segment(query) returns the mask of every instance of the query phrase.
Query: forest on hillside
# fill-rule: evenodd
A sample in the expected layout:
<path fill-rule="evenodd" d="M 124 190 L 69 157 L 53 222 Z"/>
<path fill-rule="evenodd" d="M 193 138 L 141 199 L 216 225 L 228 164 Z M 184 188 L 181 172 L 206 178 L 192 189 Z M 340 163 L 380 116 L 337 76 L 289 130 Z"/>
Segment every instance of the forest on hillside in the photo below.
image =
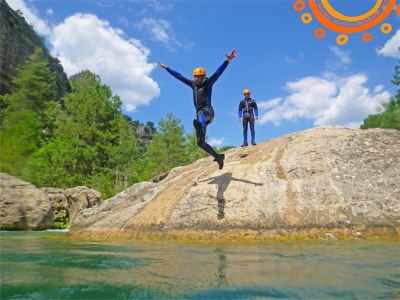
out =
<path fill-rule="evenodd" d="M 15 176 L 33 184 L 38 187 L 48 187 L 69 188 L 77 186 L 85 186 L 100 191 L 105 200 L 135 183 L 148 180 L 175 167 L 189 164 L 209 155 L 198 147 L 194 129 L 186 133 L 180 120 L 170 113 L 160 120 L 157 129 L 151 121 L 144 124 L 127 116 L 122 113 L 122 103 L 119 96 L 113 94 L 109 86 L 102 83 L 100 77 L 87 70 L 70 77 L 71 92 L 66 94 L 62 99 L 55 99 L 56 76 L 51 71 L 41 49 L 37 48 L 24 64 L 17 69 L 17 75 L 13 81 L 15 93 L 0 96 L 0 171 Z M 140 124 L 151 137 L 145 140 L 139 139 L 136 132 Z M 219 153 L 233 147 L 232 145 L 214 149 Z"/>

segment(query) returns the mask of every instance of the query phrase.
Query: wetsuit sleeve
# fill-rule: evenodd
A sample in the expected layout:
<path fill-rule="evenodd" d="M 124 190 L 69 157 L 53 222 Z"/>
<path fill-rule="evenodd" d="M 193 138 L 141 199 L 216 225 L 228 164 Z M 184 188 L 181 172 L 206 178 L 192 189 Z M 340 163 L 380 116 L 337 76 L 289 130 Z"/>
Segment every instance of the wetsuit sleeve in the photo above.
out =
<path fill-rule="evenodd" d="M 217 80 L 224 71 L 228 65 L 229 63 L 229 61 L 225 60 L 223 63 L 211 77 L 209 78 L 210 86 L 212 86 Z"/>
<path fill-rule="evenodd" d="M 183 76 L 178 72 L 169 68 L 168 66 L 166 69 L 172 76 L 173 76 L 182 82 L 191 87 L 192 87 L 192 81 L 188 79 Z"/>
<path fill-rule="evenodd" d="M 259 117 L 258 116 L 258 108 L 255 100 L 253 100 L 254 104 L 254 112 L 255 116 Z"/>
<path fill-rule="evenodd" d="M 243 106 L 242 101 L 240 101 L 238 111 L 238 117 L 241 118 L 243 114 L 243 110 L 242 112 L 243 109 Z"/>

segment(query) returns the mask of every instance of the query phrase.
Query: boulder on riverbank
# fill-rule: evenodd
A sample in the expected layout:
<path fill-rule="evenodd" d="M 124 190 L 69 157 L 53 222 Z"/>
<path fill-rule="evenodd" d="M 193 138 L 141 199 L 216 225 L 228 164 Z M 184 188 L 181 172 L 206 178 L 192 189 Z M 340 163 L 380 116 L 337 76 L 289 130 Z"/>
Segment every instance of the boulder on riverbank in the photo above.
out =
<path fill-rule="evenodd" d="M 53 213 L 50 201 L 48 200 L 44 191 L 37 188 L 33 185 L 17 178 L 4 173 L 0 173 L 0 230 L 42 230 L 52 228 L 54 224 L 53 219 Z"/>
<path fill-rule="evenodd" d="M 101 198 L 101 193 L 83 186 L 68 189 L 46 188 L 40 189 L 29 183 L 21 180 L 16 177 L 4 173 L 0 173 L 0 230 L 43 230 L 53 228 L 55 222 L 65 222 L 67 219 L 71 221 L 85 208 L 99 206 Z"/>
<path fill-rule="evenodd" d="M 215 238 L 219 239 L 252 238 L 353 238 L 400 236 L 400 132 L 395 130 L 374 129 L 358 130 L 334 126 L 311 129 L 284 136 L 253 146 L 228 150 L 225 154 L 225 166 L 221 171 L 211 157 L 199 160 L 190 165 L 172 169 L 166 177 L 158 182 L 144 182 L 136 184 L 114 197 L 107 200 L 97 208 L 85 209 L 73 222 L 69 235 L 96 238 L 163 238 L 190 239 Z"/>

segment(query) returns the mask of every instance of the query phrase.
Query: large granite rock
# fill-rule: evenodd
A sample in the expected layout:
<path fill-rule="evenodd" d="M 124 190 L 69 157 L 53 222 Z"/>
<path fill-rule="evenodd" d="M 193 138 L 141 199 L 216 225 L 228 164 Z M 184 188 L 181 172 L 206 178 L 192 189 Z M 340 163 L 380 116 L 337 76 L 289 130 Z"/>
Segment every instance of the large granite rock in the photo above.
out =
<path fill-rule="evenodd" d="M 355 130 L 342 127 L 319 127 L 273 139 L 256 146 L 227 150 L 224 169 L 220 170 L 211 157 L 200 160 L 190 165 L 173 169 L 165 178 L 157 182 L 144 182 L 136 184 L 114 197 L 107 200 L 97 208 L 85 209 L 73 222 L 69 235 L 96 238 L 220 238 L 358 238 L 400 236 L 400 132 L 395 130 L 372 129 L 366 130 Z"/>
<path fill-rule="evenodd" d="M 24 17 L 20 15 L 12 9 L 9 6 L 5 0 L 0 0 L 0 95 L 13 92 L 12 81 L 16 74 L 16 68 L 25 62 L 28 57 L 33 54 L 36 47 L 42 48 L 45 57 L 49 63 L 51 70 L 56 73 L 57 84 L 55 98 L 59 100 L 70 90 L 69 82 L 61 64 L 58 59 L 51 56 L 43 40 L 26 21 Z"/>
<path fill-rule="evenodd" d="M 53 220 L 53 213 L 50 202 L 47 198 L 43 190 L 38 189 L 33 185 L 17 178 L 0 172 L 0 230 L 42 230 L 52 228 L 54 223 Z"/>
<path fill-rule="evenodd" d="M 41 230 L 53 228 L 55 222 L 65 222 L 67 217 L 71 223 L 79 213 L 84 209 L 99 206 L 101 199 L 101 193 L 95 190 L 82 186 L 68 189 L 46 188 L 40 189 L 29 183 L 4 173 L 0 173 L 0 230 Z"/>

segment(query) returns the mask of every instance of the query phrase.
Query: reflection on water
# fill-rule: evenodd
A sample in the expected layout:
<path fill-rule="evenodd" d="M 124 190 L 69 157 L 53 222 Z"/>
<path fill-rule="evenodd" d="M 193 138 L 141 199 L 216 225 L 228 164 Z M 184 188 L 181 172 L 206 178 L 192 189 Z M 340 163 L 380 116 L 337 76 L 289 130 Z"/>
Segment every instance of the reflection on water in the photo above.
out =
<path fill-rule="evenodd" d="M 400 258 L 399 243 L 394 241 L 326 241 L 235 243 L 206 243 L 138 241 L 94 241 L 66 238 L 64 232 L 0 232 L 1 259 L 0 268 L 1 299 L 198 299 L 396 299 L 400 294 Z"/>

